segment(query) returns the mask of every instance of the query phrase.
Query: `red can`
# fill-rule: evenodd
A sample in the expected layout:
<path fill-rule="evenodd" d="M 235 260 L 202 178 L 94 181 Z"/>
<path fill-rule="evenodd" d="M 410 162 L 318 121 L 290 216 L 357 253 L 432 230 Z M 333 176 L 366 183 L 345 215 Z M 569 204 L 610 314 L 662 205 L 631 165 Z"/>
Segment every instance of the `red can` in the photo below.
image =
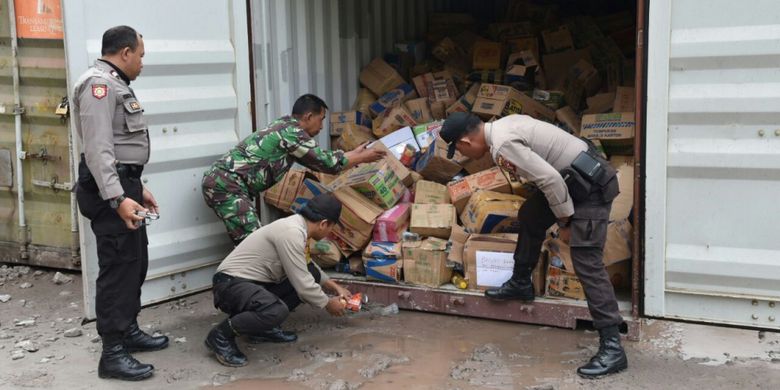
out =
<path fill-rule="evenodd" d="M 362 296 L 362 294 L 358 292 L 358 293 L 353 294 L 351 298 L 347 300 L 346 308 L 354 312 L 359 312 L 361 309 L 363 301 Z"/>

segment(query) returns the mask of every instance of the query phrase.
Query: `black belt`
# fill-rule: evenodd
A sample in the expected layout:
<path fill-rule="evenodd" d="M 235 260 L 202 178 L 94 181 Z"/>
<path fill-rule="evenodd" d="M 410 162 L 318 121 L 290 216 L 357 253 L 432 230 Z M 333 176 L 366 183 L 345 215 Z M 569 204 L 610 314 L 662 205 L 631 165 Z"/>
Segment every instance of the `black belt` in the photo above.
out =
<path fill-rule="evenodd" d="M 143 165 L 129 164 L 118 163 L 116 166 L 117 173 L 120 177 L 139 178 L 141 177 L 143 170 Z"/>
<path fill-rule="evenodd" d="M 225 282 L 229 282 L 236 278 L 232 276 L 221 272 L 219 272 L 213 275 L 212 281 L 214 285 Z"/>

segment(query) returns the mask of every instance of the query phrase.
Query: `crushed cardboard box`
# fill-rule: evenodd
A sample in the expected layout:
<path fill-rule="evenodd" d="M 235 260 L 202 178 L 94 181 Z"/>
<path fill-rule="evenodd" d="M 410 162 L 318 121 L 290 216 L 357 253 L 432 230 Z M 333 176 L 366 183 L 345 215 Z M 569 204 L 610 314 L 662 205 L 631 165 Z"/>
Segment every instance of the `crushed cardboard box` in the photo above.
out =
<path fill-rule="evenodd" d="M 457 224 L 457 219 L 454 206 L 450 204 L 413 204 L 411 214 L 410 231 L 424 237 L 436 237 L 444 239 L 448 239 L 451 233 L 452 226 Z"/>
<path fill-rule="evenodd" d="M 350 123 L 343 125 L 342 133 L 338 141 L 338 146 L 345 151 L 350 151 L 355 149 L 362 144 L 372 142 L 376 140 L 372 133 L 371 129 L 367 127 Z"/>
<path fill-rule="evenodd" d="M 634 88 L 630 87 L 624 87 L 620 86 L 616 88 L 615 99 L 613 105 L 613 112 L 635 112 L 635 93 Z"/>
<path fill-rule="evenodd" d="M 486 288 L 498 287 L 511 277 L 514 265 L 514 254 L 518 238 L 518 234 L 471 234 L 464 247 L 463 258 L 464 273 L 469 283 L 469 288 L 482 290 Z M 532 274 L 532 281 L 536 295 L 543 295 L 544 283 L 544 263 L 540 261 Z"/>
<path fill-rule="evenodd" d="M 502 51 L 502 43 L 483 40 L 482 41 L 478 41 L 473 45 L 472 68 L 479 70 L 486 70 L 497 69 L 501 67 Z"/>
<path fill-rule="evenodd" d="M 373 134 L 379 137 L 383 137 L 401 128 L 415 126 L 417 123 L 411 114 L 402 105 L 397 107 L 394 107 L 384 116 L 379 127 L 374 128 Z"/>
<path fill-rule="evenodd" d="M 420 98 L 408 100 L 405 104 L 408 112 L 411 116 L 413 120 L 416 124 L 425 123 L 430 123 L 433 119 L 428 99 L 425 96 Z"/>
<path fill-rule="evenodd" d="M 404 241 L 402 245 L 403 259 L 404 280 L 409 283 L 431 287 L 438 287 L 449 282 L 452 274 L 452 269 L 447 266 L 447 240 L 432 237 L 426 239 L 414 241 Z"/>
<path fill-rule="evenodd" d="M 354 252 L 359 250 L 365 246 L 371 239 L 373 228 L 376 218 L 384 212 L 382 208 L 366 198 L 354 189 L 348 186 L 344 186 L 334 191 L 334 195 L 342 204 L 342 209 L 340 217 L 341 224 L 338 224 L 334 227 L 332 235 L 341 240 L 337 240 L 342 251 L 349 251 Z"/>
<path fill-rule="evenodd" d="M 480 91 L 473 107 L 472 112 L 484 118 L 499 117 L 514 114 L 522 114 L 531 116 L 549 122 L 553 122 L 555 118 L 555 112 L 527 95 L 524 94 L 511 87 L 502 85 L 485 83 L 480 86 Z"/>
<path fill-rule="evenodd" d="M 552 53 L 574 49 L 574 44 L 571 33 L 566 25 L 564 25 L 557 28 L 543 31 L 541 35 L 547 53 Z"/>
<path fill-rule="evenodd" d="M 464 247 L 470 235 L 462 226 L 455 224 L 452 228 L 451 235 L 449 239 L 450 245 L 450 250 L 448 254 L 447 260 L 454 265 L 459 265 L 462 271 L 464 260 Z"/>
<path fill-rule="evenodd" d="M 267 204 L 287 212 L 293 204 L 296 198 L 302 189 L 303 183 L 307 176 L 308 170 L 304 169 L 292 168 L 283 176 L 282 180 L 277 183 L 264 193 L 264 199 Z"/>
<path fill-rule="evenodd" d="M 477 190 L 472 196 L 460 216 L 462 222 L 467 231 L 471 233 L 487 234 L 490 233 L 514 233 L 518 232 L 518 224 L 517 215 L 520 208 L 525 201 L 525 198 L 515 195 L 482 190 Z"/>
<path fill-rule="evenodd" d="M 443 121 L 436 121 L 428 123 L 422 124 L 415 126 L 412 130 L 416 140 L 421 149 L 426 149 L 433 143 L 437 136 L 439 131 L 443 124 Z"/>

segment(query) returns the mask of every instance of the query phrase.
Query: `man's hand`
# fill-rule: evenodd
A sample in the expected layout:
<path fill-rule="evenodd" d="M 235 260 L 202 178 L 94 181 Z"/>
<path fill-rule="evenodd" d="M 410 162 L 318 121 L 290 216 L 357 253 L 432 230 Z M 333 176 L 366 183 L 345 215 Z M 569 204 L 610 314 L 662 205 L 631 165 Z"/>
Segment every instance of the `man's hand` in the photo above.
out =
<path fill-rule="evenodd" d="M 136 211 L 143 211 L 148 212 L 148 210 L 140 205 L 132 199 L 127 196 L 120 204 L 116 211 L 121 219 L 125 222 L 128 229 L 135 230 L 141 225 L 137 225 L 138 222 L 145 219 L 135 214 Z"/>
<path fill-rule="evenodd" d="M 143 200 L 144 206 L 150 211 L 155 214 L 159 214 L 159 207 L 156 200 L 151 192 L 144 186 L 143 189 Z"/>
<path fill-rule="evenodd" d="M 347 166 L 351 167 L 361 163 L 377 161 L 385 156 L 385 151 L 375 148 L 367 148 L 367 143 L 363 143 L 355 149 L 349 152 L 345 153 L 345 155 L 347 158 L 348 162 Z"/>
<path fill-rule="evenodd" d="M 340 317 L 344 315 L 346 308 L 346 304 L 342 297 L 337 296 L 329 299 L 328 303 L 325 308 L 329 314 L 336 317 Z"/>
<path fill-rule="evenodd" d="M 322 287 L 334 294 L 342 298 L 347 299 L 351 298 L 352 294 L 349 290 L 341 286 L 337 283 L 331 279 L 322 284 Z"/>
<path fill-rule="evenodd" d="M 559 239 L 568 245 L 571 237 L 571 229 L 570 225 L 565 227 L 559 227 L 558 234 L 558 239 Z"/>

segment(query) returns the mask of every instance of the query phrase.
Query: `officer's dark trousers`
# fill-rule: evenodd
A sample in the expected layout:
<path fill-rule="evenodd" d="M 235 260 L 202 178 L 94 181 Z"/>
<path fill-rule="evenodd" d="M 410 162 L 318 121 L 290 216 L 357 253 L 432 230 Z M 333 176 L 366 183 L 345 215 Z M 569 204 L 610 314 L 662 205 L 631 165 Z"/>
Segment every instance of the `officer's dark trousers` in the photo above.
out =
<path fill-rule="evenodd" d="M 96 302 L 97 330 L 100 335 L 121 337 L 140 312 L 141 287 L 145 279 L 148 267 L 147 236 L 145 226 L 133 231 L 128 229 L 115 210 L 111 208 L 108 201 L 102 199 L 86 166 L 82 161 L 79 168 L 79 183 L 77 189 L 77 199 L 81 213 L 91 221 L 91 227 L 95 235 L 99 268 L 96 284 Z M 126 196 L 143 205 L 142 186 L 139 178 L 120 174 L 120 180 Z"/>
<path fill-rule="evenodd" d="M 582 283 L 590 312 L 596 329 L 622 324 L 623 320 L 620 315 L 614 291 L 603 263 L 603 249 L 606 239 L 608 220 L 612 202 L 605 203 L 600 200 L 601 196 L 600 188 L 584 199 L 574 203 L 575 212 L 572 218 L 570 243 L 572 259 L 576 274 Z M 514 274 L 525 276 L 530 274 L 537 265 L 546 231 L 555 223 L 556 219 L 542 191 L 536 191 L 521 207 L 518 213 L 519 229 L 519 237 L 514 256 L 515 262 Z M 612 180 L 608 185 L 618 186 L 617 180 Z"/>
<path fill-rule="evenodd" d="M 225 279 L 224 274 L 217 273 L 214 278 L 213 294 L 214 298 L 214 306 L 230 316 L 231 327 L 240 335 L 255 335 L 278 326 L 286 319 L 291 311 L 302 303 L 291 283 L 287 279 L 280 284 L 268 283 L 263 283 L 241 278 L 233 278 Z M 321 276 L 317 268 L 310 264 L 308 268 L 317 283 L 320 283 Z"/>

